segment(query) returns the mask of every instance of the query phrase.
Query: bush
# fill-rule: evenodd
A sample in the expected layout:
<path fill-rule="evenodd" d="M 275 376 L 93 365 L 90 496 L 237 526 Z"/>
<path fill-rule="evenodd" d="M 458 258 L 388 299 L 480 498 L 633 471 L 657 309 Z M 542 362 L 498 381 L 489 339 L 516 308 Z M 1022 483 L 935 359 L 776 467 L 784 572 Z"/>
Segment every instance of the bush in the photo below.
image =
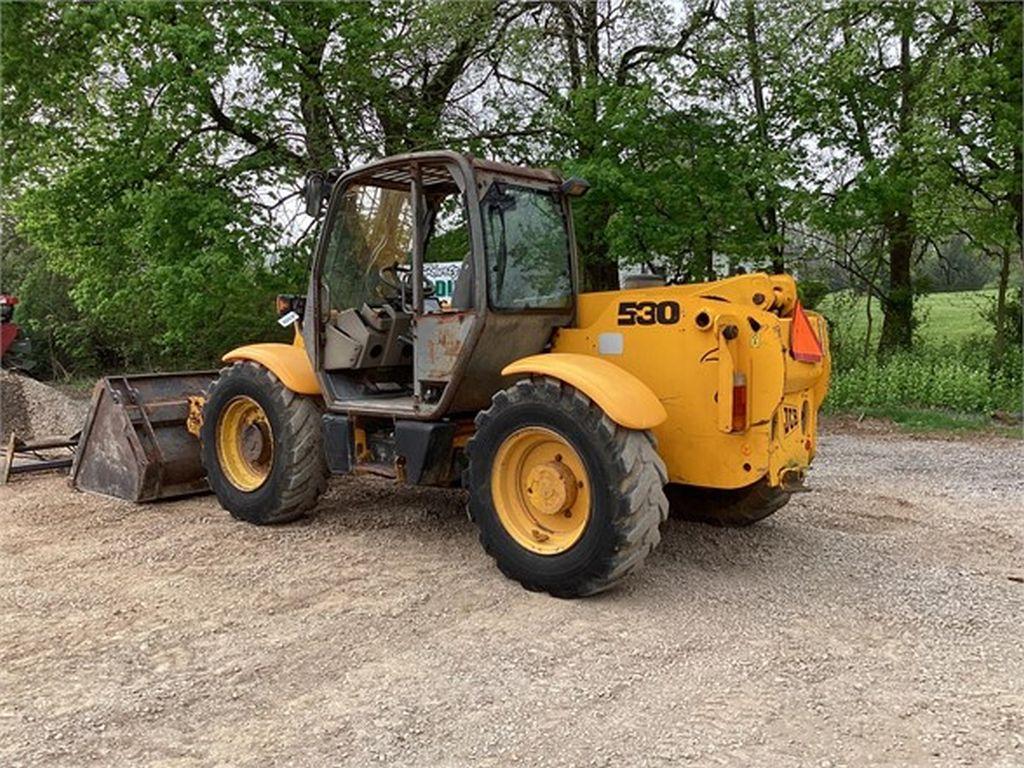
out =
<path fill-rule="evenodd" d="M 136 180 L 140 169 L 98 153 L 46 188 L 26 193 L 16 203 L 18 243 L 4 244 L 4 267 L 15 266 L 4 286 L 20 295 L 19 315 L 47 374 L 76 376 L 127 370 L 148 371 L 214 367 L 225 351 L 248 342 L 289 339 L 276 323 L 273 300 L 277 292 L 300 292 L 307 284 L 299 250 L 275 245 L 270 225 L 260 225 L 251 209 L 223 185 L 196 182 L 182 177 Z M 103 166 L 125 175 L 105 174 Z"/>
<path fill-rule="evenodd" d="M 875 357 L 838 359 L 827 403 L 829 410 L 851 410 L 863 408 L 890 407 L 940 408 L 964 412 L 989 413 L 995 410 L 1020 411 L 1022 399 L 1022 357 L 1020 347 L 1009 351 L 1005 366 L 991 374 L 988 365 L 989 344 L 973 340 L 958 347 L 924 347 L 912 352 L 897 353 L 880 362 Z"/>
<path fill-rule="evenodd" d="M 882 321 L 881 308 L 876 315 L 877 322 L 871 344 L 865 344 L 864 299 L 847 290 L 830 294 L 826 301 L 834 377 L 825 407 L 832 411 L 890 409 L 941 409 L 973 414 L 990 414 L 995 410 L 1022 411 L 1022 346 L 1010 336 L 1004 358 L 994 370 L 992 361 L 993 335 L 983 324 L 977 322 L 979 306 L 971 303 L 972 295 L 945 295 L 941 301 L 919 302 L 918 313 L 931 309 L 941 316 L 927 326 L 927 333 L 917 333 L 913 350 L 892 353 L 882 360 L 877 355 L 877 340 Z M 1007 313 L 1019 312 L 1010 301 Z M 974 326 L 964 327 L 969 319 Z"/>

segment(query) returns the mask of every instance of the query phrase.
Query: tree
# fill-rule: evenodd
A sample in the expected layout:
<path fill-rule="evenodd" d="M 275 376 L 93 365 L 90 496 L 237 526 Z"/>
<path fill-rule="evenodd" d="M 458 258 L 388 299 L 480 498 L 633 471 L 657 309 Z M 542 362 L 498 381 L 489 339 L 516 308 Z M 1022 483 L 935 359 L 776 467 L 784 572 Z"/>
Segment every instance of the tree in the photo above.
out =
<path fill-rule="evenodd" d="M 695 75 L 701 86 L 701 96 L 713 103 L 736 126 L 730 140 L 746 148 L 749 159 L 744 169 L 742 192 L 749 198 L 750 212 L 756 223 L 756 236 L 767 256 L 765 265 L 778 274 L 784 270 L 786 245 L 785 223 L 796 201 L 792 181 L 797 174 L 801 147 L 793 139 L 793 121 L 788 109 L 790 77 L 799 58 L 798 51 L 810 15 L 805 4 L 780 2 L 766 8 L 751 0 L 744 0 L 727 6 L 718 25 L 712 30 L 707 44 L 699 52 L 700 59 Z"/>
<path fill-rule="evenodd" d="M 618 287 L 619 256 L 625 256 L 624 263 L 641 263 L 650 257 L 634 245 L 629 255 L 611 252 L 616 227 L 625 219 L 636 234 L 634 216 L 623 214 L 625 195 L 640 191 L 647 173 L 661 174 L 680 150 L 678 145 L 647 152 L 650 145 L 669 136 L 665 130 L 654 130 L 643 136 L 643 150 L 630 143 L 644 135 L 643 127 L 671 114 L 677 62 L 713 20 L 714 0 L 706 0 L 675 19 L 671 7 L 660 0 L 603 3 L 596 0 L 552 0 L 538 3 L 516 28 L 519 41 L 501 61 L 493 61 L 497 88 L 489 101 L 507 122 L 517 125 L 521 134 L 545 133 L 547 140 L 531 158 L 554 163 L 593 182 L 592 191 L 576 206 L 578 241 L 583 258 L 586 284 L 593 289 Z M 528 109 L 512 114 L 499 106 L 511 101 L 528 104 Z M 659 168 L 640 167 L 641 157 L 660 156 Z M 661 215 L 652 208 L 643 218 L 655 222 Z"/>
<path fill-rule="evenodd" d="M 304 280 L 309 227 L 300 227 L 299 184 L 307 169 L 349 164 L 377 155 L 446 144 L 447 133 L 477 127 L 470 109 L 460 107 L 474 98 L 467 74 L 504 41 L 503 29 L 525 10 L 491 3 L 409 2 L 372 6 L 364 3 L 196 4 L 98 2 L 86 5 L 3 5 L 4 124 L 3 208 L 37 255 L 37 274 L 51 273 L 71 281 L 70 297 L 107 367 L 210 364 L 226 346 L 273 332 L 271 295 L 281 289 L 297 290 Z"/>
<path fill-rule="evenodd" d="M 74 335 L 56 312 L 42 310 L 29 327 L 54 344 L 56 366 L 207 365 L 226 346 L 275 331 L 269 297 L 279 290 L 298 290 L 305 280 L 312 222 L 302 218 L 300 179 L 311 168 L 346 167 L 384 154 L 447 146 L 533 165 L 552 165 L 593 182 L 591 192 L 573 206 L 587 289 L 615 287 L 621 267 L 646 266 L 685 280 L 713 279 L 723 266 L 807 270 L 816 256 L 839 268 L 883 310 L 881 352 L 909 346 L 914 338 L 914 296 L 931 266 L 961 249 L 990 258 L 999 274 L 993 365 L 1000 366 L 1013 318 L 1009 301 L 1021 240 L 1020 6 L 952 0 L 904 3 L 697 0 L 681 7 L 666 0 L 529 0 L 519 3 L 407 0 L 376 3 L 161 3 L 100 1 L 86 4 L 0 4 L 4 81 L 1 215 L 16 237 L 4 239 L 5 286 L 37 294 L 20 311 L 70 301 Z"/>
<path fill-rule="evenodd" d="M 820 63 L 806 70 L 798 87 L 798 108 L 806 135 L 820 147 L 819 162 L 831 172 L 819 181 L 823 205 L 818 216 L 819 224 L 830 231 L 876 228 L 883 246 L 869 253 L 884 262 L 885 279 L 867 283 L 871 268 L 857 267 L 859 277 L 882 304 L 884 315 L 880 344 L 882 352 L 912 346 L 914 325 L 914 286 L 912 268 L 923 247 L 949 234 L 946 217 L 936 212 L 955 208 L 957 203 L 948 188 L 931 187 L 922 181 L 943 165 L 951 139 L 942 129 L 941 116 L 921 97 L 932 88 L 941 71 L 940 64 L 955 55 L 962 11 L 959 5 L 844 3 L 818 13 L 808 40 L 819 41 L 813 55 Z"/>
<path fill-rule="evenodd" d="M 1014 312 L 1008 299 L 1013 261 L 1021 267 L 1024 220 L 1021 185 L 1024 174 L 1020 129 L 1022 124 L 1021 55 L 1022 14 L 1020 4 L 974 3 L 967 10 L 959 58 L 949 66 L 941 88 L 935 89 L 934 96 L 957 143 L 949 157 L 950 183 L 960 185 L 968 196 L 957 220 L 959 228 L 977 250 L 996 261 L 998 274 L 996 302 L 992 315 L 995 334 L 992 351 L 992 368 L 1002 368 L 1009 338 L 1020 327 L 1019 304 Z"/>

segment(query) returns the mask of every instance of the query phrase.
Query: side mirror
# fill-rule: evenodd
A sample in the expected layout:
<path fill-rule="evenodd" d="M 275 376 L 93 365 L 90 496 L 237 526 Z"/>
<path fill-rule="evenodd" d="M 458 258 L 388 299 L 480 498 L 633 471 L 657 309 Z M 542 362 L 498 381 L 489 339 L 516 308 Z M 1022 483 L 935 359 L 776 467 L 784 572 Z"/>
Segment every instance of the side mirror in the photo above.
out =
<path fill-rule="evenodd" d="M 304 191 L 306 213 L 311 217 L 316 218 L 319 214 L 323 204 L 326 185 L 326 179 L 324 174 L 319 171 L 313 171 L 308 173 L 305 180 Z"/>

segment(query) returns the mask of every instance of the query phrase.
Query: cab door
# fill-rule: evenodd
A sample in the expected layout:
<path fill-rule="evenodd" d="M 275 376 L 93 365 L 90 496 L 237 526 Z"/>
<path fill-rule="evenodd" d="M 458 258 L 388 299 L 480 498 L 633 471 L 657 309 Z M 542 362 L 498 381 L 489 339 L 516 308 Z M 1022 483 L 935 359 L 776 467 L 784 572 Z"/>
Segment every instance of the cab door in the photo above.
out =
<path fill-rule="evenodd" d="M 422 249 L 414 257 L 414 274 L 422 274 L 422 284 L 432 288 L 414 310 L 414 384 L 416 394 L 424 404 L 437 403 L 457 375 L 460 359 L 469 354 L 480 322 L 477 260 L 481 256 L 473 224 L 478 217 L 474 207 L 467 204 L 467 186 L 472 194 L 472 185 L 467 185 L 458 170 L 453 171 L 451 180 L 454 186 L 441 191 L 422 190 Z"/>

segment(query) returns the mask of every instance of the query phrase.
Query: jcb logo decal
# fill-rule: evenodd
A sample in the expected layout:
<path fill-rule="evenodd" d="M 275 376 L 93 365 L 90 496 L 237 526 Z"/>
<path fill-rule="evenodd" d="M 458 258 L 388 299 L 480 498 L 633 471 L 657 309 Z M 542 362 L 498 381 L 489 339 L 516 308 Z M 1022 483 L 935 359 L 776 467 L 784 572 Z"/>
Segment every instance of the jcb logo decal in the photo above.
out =
<path fill-rule="evenodd" d="M 638 302 L 620 302 L 618 310 L 618 325 L 640 325 L 675 324 L 680 321 L 681 313 L 680 305 L 675 301 L 664 301 L 660 302 L 646 301 Z"/>
<path fill-rule="evenodd" d="M 799 422 L 799 413 L 797 409 L 789 406 L 784 406 L 783 412 L 784 430 L 784 434 L 788 434 L 798 426 Z"/>

